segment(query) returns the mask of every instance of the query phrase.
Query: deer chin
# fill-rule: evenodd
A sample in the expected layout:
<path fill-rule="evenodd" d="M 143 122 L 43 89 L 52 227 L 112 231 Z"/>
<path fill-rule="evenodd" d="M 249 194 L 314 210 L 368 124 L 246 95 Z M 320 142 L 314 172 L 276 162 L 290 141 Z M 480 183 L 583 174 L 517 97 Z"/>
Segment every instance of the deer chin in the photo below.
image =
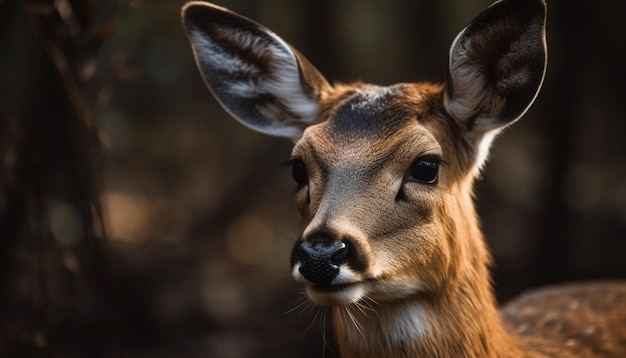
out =
<path fill-rule="evenodd" d="M 408 299 L 424 297 L 427 291 L 420 282 L 412 282 L 408 280 L 396 279 L 391 280 L 377 279 L 365 279 L 361 281 L 345 283 L 337 283 L 326 285 L 306 284 L 306 292 L 309 298 L 314 304 L 322 306 L 346 306 L 354 304 L 364 299 L 369 299 L 374 302 L 399 302 Z"/>
<path fill-rule="evenodd" d="M 314 304 L 321 306 L 346 306 L 356 303 L 364 297 L 366 293 L 365 283 L 358 282 L 356 283 L 323 285 L 314 285 L 310 284 L 306 286 L 306 291 L 309 298 Z"/>

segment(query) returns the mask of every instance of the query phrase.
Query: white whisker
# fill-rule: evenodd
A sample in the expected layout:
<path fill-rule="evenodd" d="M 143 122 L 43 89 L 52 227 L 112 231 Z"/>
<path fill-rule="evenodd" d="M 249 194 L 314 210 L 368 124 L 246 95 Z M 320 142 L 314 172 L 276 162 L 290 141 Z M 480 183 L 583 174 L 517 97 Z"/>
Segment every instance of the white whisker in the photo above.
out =
<path fill-rule="evenodd" d="M 354 303 L 354 305 L 366 318 L 367 316 L 367 314 L 366 310 L 369 310 L 374 311 L 369 307 L 368 307 L 358 301 Z"/>
<path fill-rule="evenodd" d="M 305 298 L 305 300 L 293 308 L 283 313 L 283 315 L 288 315 L 302 308 L 307 308 L 305 307 L 310 306 L 310 302 L 309 300 Z"/>
<path fill-rule="evenodd" d="M 324 308 L 324 313 L 321 322 L 321 330 L 323 342 L 323 346 L 322 357 L 325 357 L 326 353 L 326 348 L 328 345 L 328 343 L 326 337 L 326 320 L 327 316 L 326 312 L 326 308 Z"/>
<path fill-rule="evenodd" d="M 317 307 L 316 311 L 315 309 L 315 314 L 313 318 L 311 320 L 310 324 L 307 326 L 302 335 L 305 335 L 313 325 L 317 319 L 320 313 L 321 309 L 322 308 Z"/>
<path fill-rule="evenodd" d="M 352 312 L 350 311 L 350 307 L 345 307 L 344 311 L 347 315 L 354 326 L 363 338 L 365 338 L 365 336 L 362 325 L 360 323 L 356 318 Z"/>

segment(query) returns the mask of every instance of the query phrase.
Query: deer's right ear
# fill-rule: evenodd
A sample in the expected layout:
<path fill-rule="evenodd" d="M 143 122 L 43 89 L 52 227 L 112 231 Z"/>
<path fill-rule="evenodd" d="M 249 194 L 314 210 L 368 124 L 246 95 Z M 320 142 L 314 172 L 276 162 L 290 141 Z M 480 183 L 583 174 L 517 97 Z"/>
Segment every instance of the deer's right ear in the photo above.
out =
<path fill-rule="evenodd" d="M 316 121 L 320 98 L 333 89 L 320 73 L 301 55 L 271 31 L 249 19 L 212 4 L 201 2 L 192 2 L 184 6 L 182 12 L 183 22 L 192 47 L 197 65 L 206 84 L 221 104 L 232 116 L 245 125 L 257 131 L 270 135 L 285 137 L 295 140 L 302 136 L 304 129 Z"/>

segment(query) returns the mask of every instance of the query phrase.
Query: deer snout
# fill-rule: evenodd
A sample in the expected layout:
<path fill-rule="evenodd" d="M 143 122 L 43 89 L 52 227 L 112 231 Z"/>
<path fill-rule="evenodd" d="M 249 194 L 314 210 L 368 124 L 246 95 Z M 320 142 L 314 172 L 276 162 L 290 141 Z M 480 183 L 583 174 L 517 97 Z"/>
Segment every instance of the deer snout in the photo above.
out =
<path fill-rule="evenodd" d="M 293 270 L 296 277 L 300 276 L 315 285 L 331 285 L 351 283 L 359 280 L 365 265 L 362 254 L 359 251 L 359 247 L 351 237 L 345 237 L 340 240 L 330 240 L 330 238 L 322 240 L 315 236 L 313 240 L 298 239 L 292 251 L 291 264 Z"/>
<path fill-rule="evenodd" d="M 321 285 L 330 285 L 335 278 L 339 275 L 341 265 L 347 262 L 349 252 L 348 247 L 344 241 L 331 244 L 326 244 L 321 242 L 313 243 L 305 242 L 300 239 L 294 247 L 292 254 L 292 266 L 299 264 L 299 273 L 307 280 L 314 284 Z"/>

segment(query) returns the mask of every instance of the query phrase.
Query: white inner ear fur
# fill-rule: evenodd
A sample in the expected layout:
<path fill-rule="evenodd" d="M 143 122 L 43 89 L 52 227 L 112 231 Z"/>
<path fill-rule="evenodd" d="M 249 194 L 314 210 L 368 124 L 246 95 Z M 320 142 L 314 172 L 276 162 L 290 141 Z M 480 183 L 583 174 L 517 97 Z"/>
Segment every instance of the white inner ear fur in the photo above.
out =
<path fill-rule="evenodd" d="M 258 37 L 234 28 L 226 28 L 218 30 L 220 38 L 229 39 L 232 43 L 236 43 L 241 49 L 254 54 L 253 58 L 259 58 L 266 62 L 262 65 L 270 66 L 270 70 L 263 71 L 259 64 L 232 55 L 224 51 L 220 45 L 202 31 L 195 28 L 191 30 L 198 57 L 204 65 L 212 70 L 232 74 L 230 82 L 223 83 L 223 90 L 232 95 L 253 100 L 260 95 L 269 94 L 277 99 L 293 118 L 286 118 L 286 113 L 276 106 L 259 105 L 257 110 L 269 121 L 267 131 L 271 134 L 295 138 L 302 135 L 301 127 L 289 126 L 298 123 L 309 124 L 315 120 L 318 109 L 317 101 L 307 96 L 303 89 L 298 62 L 295 56 L 286 43 L 272 32 L 265 31 L 270 38 Z"/>
<path fill-rule="evenodd" d="M 465 28 L 456 37 L 451 46 L 449 54 L 449 72 L 451 76 L 454 96 L 451 98 L 449 92 L 444 92 L 444 107 L 450 116 L 460 122 L 472 117 L 480 110 L 489 94 L 485 80 L 477 69 L 469 64 L 472 62 L 468 59 L 466 47 L 471 46 L 471 39 L 467 40 L 465 48 L 459 45 L 459 40 L 464 36 Z M 486 131 L 481 130 L 476 132 L 470 133 L 466 139 L 470 144 L 476 148 L 475 174 L 478 175 L 488 156 L 490 146 L 492 142 L 499 130 L 495 129 L 496 130 Z"/>
<path fill-rule="evenodd" d="M 449 68 L 453 89 L 453 98 L 448 92 L 444 92 L 444 107 L 453 118 L 461 122 L 479 114 L 481 115 L 475 119 L 473 131 L 465 136 L 469 143 L 476 148 L 476 155 L 475 174 L 479 172 L 488 158 L 489 149 L 493 140 L 503 127 L 513 123 L 516 119 L 503 123 L 498 121 L 496 109 L 505 105 L 506 99 L 500 96 L 497 92 L 504 92 L 509 88 L 522 86 L 528 82 L 531 76 L 531 69 L 514 60 L 526 52 L 528 46 L 536 46 L 527 34 L 509 45 L 508 53 L 495 64 L 500 68 L 499 72 L 507 75 L 490 86 L 477 68 L 472 65 L 472 60 L 467 57 L 467 49 L 472 46 L 473 39 L 465 39 L 464 45 L 460 45 L 460 41 L 466 30 L 464 29 L 457 36 L 451 46 L 449 56 Z M 532 100 L 523 112 L 519 114 L 517 118 L 521 117 L 531 105 Z"/>
<path fill-rule="evenodd" d="M 459 40 L 464 36 L 465 28 L 456 37 L 451 46 L 449 54 L 449 72 L 451 76 L 454 95 L 451 99 L 447 91 L 444 95 L 444 105 L 449 114 L 457 120 L 462 121 L 473 116 L 480 107 L 486 95 L 485 91 L 487 87 L 484 79 L 476 68 L 470 65 L 467 55 L 467 50 L 459 45 Z M 471 40 L 467 40 L 466 48 L 471 45 Z"/>

